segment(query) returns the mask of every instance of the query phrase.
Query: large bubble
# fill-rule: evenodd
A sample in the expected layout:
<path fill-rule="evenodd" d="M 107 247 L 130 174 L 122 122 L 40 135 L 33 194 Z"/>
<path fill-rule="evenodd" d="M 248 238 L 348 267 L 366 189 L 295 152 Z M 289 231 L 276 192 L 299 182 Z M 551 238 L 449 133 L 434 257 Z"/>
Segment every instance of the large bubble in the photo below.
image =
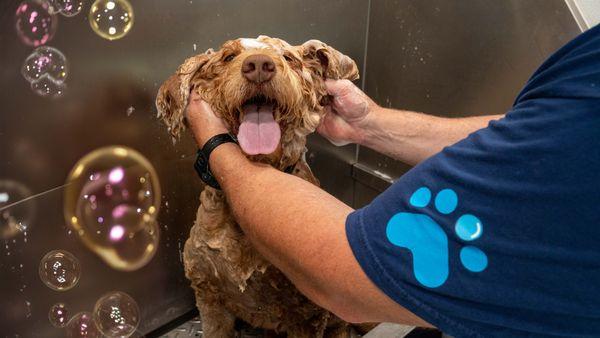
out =
<path fill-rule="evenodd" d="M 41 259 L 39 267 L 39 275 L 44 284 L 50 288 L 57 291 L 65 291 L 74 287 L 79 280 L 81 272 L 80 264 L 77 258 L 66 250 L 54 250 L 49 252 Z"/>
<path fill-rule="evenodd" d="M 57 25 L 57 19 L 55 15 L 51 13 L 51 7 L 46 1 L 40 0 L 27 0 L 20 3 L 15 14 L 16 22 L 16 27 L 17 33 L 22 42 L 27 45 L 35 47 L 43 45 L 49 42 L 53 37 L 56 31 Z"/>
<path fill-rule="evenodd" d="M 68 338 L 98 338 L 102 337 L 102 336 L 95 324 L 91 313 L 87 312 L 79 312 L 70 319 L 67 324 L 65 328 L 65 336 Z"/>
<path fill-rule="evenodd" d="M 134 22 L 134 15 L 132 5 L 126 0 L 96 0 L 91 6 L 88 18 L 93 31 L 103 38 L 110 40 L 120 39 L 126 35 L 132 27 Z"/>
<path fill-rule="evenodd" d="M 78 233 L 85 244 L 113 268 L 127 271 L 136 270 L 148 263 L 156 252 L 159 238 L 158 226 L 156 220 L 160 205 L 160 186 L 157 174 L 149 161 L 135 150 L 120 146 L 112 146 L 96 150 L 85 156 L 77 162 L 68 177 L 65 192 L 64 212 L 67 223 Z"/>
<path fill-rule="evenodd" d="M 35 200 L 25 200 L 31 196 L 31 192 L 27 187 L 20 183 L 12 180 L 0 180 L 0 239 L 8 239 L 13 237 L 18 234 L 27 230 L 33 218 L 35 210 Z"/>
<path fill-rule="evenodd" d="M 132 335 L 138 327 L 140 320 L 139 308 L 135 300 L 126 293 L 125 292 L 110 292 L 98 299 L 94 307 L 93 314 L 94 320 L 99 330 L 107 337 L 128 337 Z"/>
<path fill-rule="evenodd" d="M 48 316 L 49 322 L 55 327 L 60 328 L 64 327 L 67 323 L 69 318 L 68 315 L 68 309 L 64 303 L 57 303 L 52 305 L 49 311 Z"/>

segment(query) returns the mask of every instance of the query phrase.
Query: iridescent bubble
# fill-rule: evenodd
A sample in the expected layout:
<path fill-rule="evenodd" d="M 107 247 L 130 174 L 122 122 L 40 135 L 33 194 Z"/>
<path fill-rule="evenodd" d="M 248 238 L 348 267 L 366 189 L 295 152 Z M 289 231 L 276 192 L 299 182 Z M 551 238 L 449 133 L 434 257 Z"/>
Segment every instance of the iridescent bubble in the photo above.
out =
<path fill-rule="evenodd" d="M 18 234 L 27 230 L 34 215 L 35 209 L 35 200 L 25 200 L 31 196 L 31 192 L 27 187 L 20 183 L 12 180 L 0 180 L 0 239 L 7 239 L 11 238 Z"/>
<path fill-rule="evenodd" d="M 110 292 L 98 299 L 94 307 L 93 314 L 94 320 L 101 333 L 108 337 L 128 337 L 132 335 L 138 327 L 140 320 L 139 308 L 134 299 L 124 292 L 114 291 L 116 292 Z"/>
<path fill-rule="evenodd" d="M 80 277 L 81 271 L 80 265 L 78 259 L 73 255 L 67 251 L 63 250 L 54 250 L 49 252 L 41 259 L 39 267 L 39 275 L 44 284 L 50 288 L 57 291 L 65 291 L 74 287 L 77 283 Z"/>
<path fill-rule="evenodd" d="M 156 252 L 159 239 L 158 227 L 156 220 L 160 205 L 160 186 L 156 172 L 148 160 L 135 150 L 119 146 L 112 146 L 96 150 L 85 156 L 77 162 L 69 175 L 65 191 L 64 206 L 65 219 L 88 247 L 95 252 L 112 267 L 116 269 L 129 271 L 138 269 L 148 263 Z"/>
<path fill-rule="evenodd" d="M 48 11 L 52 14 L 56 14 L 60 11 L 57 4 L 58 0 L 45 0 L 45 2 L 47 2 L 49 6 Z"/>
<path fill-rule="evenodd" d="M 120 39 L 126 35 L 132 27 L 134 22 L 134 16 L 131 4 L 126 0 L 96 0 L 91 6 L 88 18 L 93 31 L 103 38 L 110 40 Z"/>
<path fill-rule="evenodd" d="M 53 326 L 57 328 L 61 328 L 66 325 L 69 318 L 68 315 L 68 309 L 64 303 L 57 303 L 52 305 L 49 311 L 48 316 L 49 321 Z"/>
<path fill-rule="evenodd" d="M 27 58 L 22 65 L 21 72 L 24 78 L 29 82 L 37 81 L 44 75 L 48 75 L 48 78 L 56 82 L 62 82 L 67 78 L 68 72 L 68 67 L 66 58 L 62 52 L 55 48 L 46 46 L 36 48 Z"/>
<path fill-rule="evenodd" d="M 63 15 L 69 17 L 75 16 L 82 10 L 83 6 L 83 0 L 53 0 L 53 4 L 58 11 Z"/>
<path fill-rule="evenodd" d="M 51 7 L 46 1 L 40 0 L 27 0 L 20 3 L 15 14 L 17 34 L 24 44 L 35 47 L 48 43 L 55 34 L 58 22 L 56 16 L 51 13 Z"/>
<path fill-rule="evenodd" d="M 43 97 L 57 98 L 63 95 L 66 89 L 66 84 L 63 82 L 58 82 L 52 79 L 46 74 L 42 75 L 40 79 L 31 83 L 31 89 L 37 94 Z"/>
<path fill-rule="evenodd" d="M 70 319 L 67 324 L 65 328 L 65 334 L 67 338 L 98 338 L 103 337 L 94 322 L 92 314 L 88 312 L 79 312 Z"/>

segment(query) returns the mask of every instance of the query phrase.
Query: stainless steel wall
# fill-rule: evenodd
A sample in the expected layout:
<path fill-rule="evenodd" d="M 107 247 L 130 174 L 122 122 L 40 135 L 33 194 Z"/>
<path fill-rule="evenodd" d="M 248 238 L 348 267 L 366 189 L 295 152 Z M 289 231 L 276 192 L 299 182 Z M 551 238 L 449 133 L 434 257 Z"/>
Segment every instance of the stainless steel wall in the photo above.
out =
<path fill-rule="evenodd" d="M 517 94 L 528 78 L 547 56 L 579 33 L 578 27 L 563 0 L 482 0 L 460 1 L 434 0 L 372 0 L 370 4 L 369 34 L 367 44 L 365 91 L 377 102 L 383 106 L 423 112 L 435 115 L 451 117 L 502 113 L 508 110 Z M 389 181 L 399 177 L 411 167 L 361 146 L 358 153 L 358 166 L 353 170 L 356 180 L 354 206 L 358 207 L 367 203 L 386 186 Z"/>
<path fill-rule="evenodd" d="M 87 20 L 88 0 L 82 13 L 72 18 L 59 16 L 59 25 L 54 39 L 48 44 L 61 50 L 69 61 L 68 91 L 61 99 L 50 100 L 35 96 L 20 73 L 21 65 L 32 49 L 21 44 L 15 32 L 14 14 L 19 2 L 14 0 L 4 0 L 0 5 L 0 178 L 20 181 L 33 192 L 38 193 L 63 184 L 73 164 L 89 151 L 104 145 L 121 144 L 135 148 L 148 157 L 158 171 L 164 192 L 160 221 L 162 234 L 159 252 L 146 267 L 134 272 L 120 272 L 110 269 L 80 243 L 74 234 L 69 234 L 62 217 L 62 190 L 56 190 L 33 200 L 38 209 L 26 238 L 22 235 L 0 244 L 0 332 L 1 336 L 42 337 L 62 336 L 62 331 L 52 328 L 47 319 L 48 309 L 56 302 L 67 302 L 72 313 L 84 310 L 91 311 L 97 298 L 108 290 L 122 290 L 136 298 L 142 312 L 141 333 L 147 333 L 194 308 L 194 300 L 183 273 L 179 255 L 197 210 L 200 184 L 191 167 L 195 148 L 189 136 L 173 147 L 165 127 L 155 118 L 154 97 L 159 86 L 185 58 L 236 37 L 253 37 L 263 34 L 282 38 L 295 45 L 313 38 L 321 39 L 349 55 L 362 65 L 365 41 L 368 3 L 361 0 L 321 1 L 317 0 L 277 1 L 257 0 L 235 1 L 207 0 L 164 1 L 158 0 L 131 0 L 135 15 L 135 23 L 128 35 L 121 40 L 109 41 L 102 39 L 91 30 Z M 352 197 L 350 168 L 343 159 L 354 158 L 355 146 L 336 149 L 316 137 L 312 141 L 310 160 L 323 185 L 346 200 Z M 53 291 L 43 285 L 37 273 L 40 258 L 52 249 L 65 249 L 75 254 L 82 263 L 82 276 L 76 288 L 66 292 Z M 126 112 L 129 107 L 136 108 L 130 117 Z M 330 163 L 334 170 L 325 170 L 326 163 Z"/>

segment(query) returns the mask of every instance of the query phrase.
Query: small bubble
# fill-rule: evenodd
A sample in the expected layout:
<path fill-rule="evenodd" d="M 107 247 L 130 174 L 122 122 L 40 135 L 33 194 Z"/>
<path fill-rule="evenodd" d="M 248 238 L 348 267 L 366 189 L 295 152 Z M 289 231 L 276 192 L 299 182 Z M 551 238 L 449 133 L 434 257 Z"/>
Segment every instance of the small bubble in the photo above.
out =
<path fill-rule="evenodd" d="M 57 11 L 61 14 L 67 17 L 71 17 L 76 15 L 80 13 L 83 7 L 83 0 L 53 0 L 53 6 L 55 6 Z"/>
<path fill-rule="evenodd" d="M 99 338 L 102 336 L 94 322 L 92 314 L 88 312 L 79 312 L 70 319 L 67 324 L 65 328 L 65 334 L 67 338 L 78 338 L 82 337 L 91 338 Z"/>
<path fill-rule="evenodd" d="M 38 80 L 31 83 L 31 89 L 37 94 L 43 97 L 57 98 L 63 95 L 66 89 L 66 84 L 62 82 L 57 82 L 53 80 L 46 74 Z"/>
<path fill-rule="evenodd" d="M 91 6 L 89 14 L 89 22 L 94 32 L 105 39 L 114 40 L 122 38 L 129 32 L 133 25 L 134 20 L 133 9 L 130 3 L 126 0 L 96 0 Z"/>
<path fill-rule="evenodd" d="M 75 256 L 64 250 L 54 250 L 49 252 L 41 259 L 39 267 L 39 275 L 44 284 L 55 291 L 65 291 L 74 287 L 80 278 L 81 270 L 79 262 Z"/>
<path fill-rule="evenodd" d="M 68 74 L 68 67 L 66 58 L 62 52 L 55 48 L 47 46 L 43 46 L 35 49 L 25 60 L 21 68 L 21 72 L 24 78 L 29 82 L 38 81 L 43 75 L 47 75 L 50 79 L 56 82 L 63 82 L 66 78 Z"/>
<path fill-rule="evenodd" d="M 48 318 L 50 322 L 54 327 L 59 328 L 64 327 L 67 323 L 69 317 L 68 309 L 64 303 L 57 303 L 53 305 L 49 308 Z"/>
<path fill-rule="evenodd" d="M 128 107 L 126 111 L 126 115 L 129 117 L 130 116 L 134 113 L 135 109 L 133 106 L 129 106 L 131 107 Z"/>
<path fill-rule="evenodd" d="M 126 293 L 125 292 L 110 292 L 98 299 L 94 307 L 93 316 L 95 322 L 99 330 L 105 335 L 109 337 L 127 337 L 134 333 L 139 324 L 140 318 L 139 307 L 133 298 Z"/>

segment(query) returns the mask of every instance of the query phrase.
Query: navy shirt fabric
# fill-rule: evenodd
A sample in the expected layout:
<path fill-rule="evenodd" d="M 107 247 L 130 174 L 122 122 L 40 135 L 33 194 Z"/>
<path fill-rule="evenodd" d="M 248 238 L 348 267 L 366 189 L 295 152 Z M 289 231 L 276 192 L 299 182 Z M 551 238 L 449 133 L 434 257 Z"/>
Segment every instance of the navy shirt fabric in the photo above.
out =
<path fill-rule="evenodd" d="M 582 34 L 552 55 L 532 76 L 505 117 L 474 133 L 421 163 L 403 176 L 369 205 L 350 214 L 346 222 L 346 233 L 355 257 L 369 278 L 387 295 L 401 305 L 443 331 L 457 337 L 600 337 L 600 25 Z"/>

